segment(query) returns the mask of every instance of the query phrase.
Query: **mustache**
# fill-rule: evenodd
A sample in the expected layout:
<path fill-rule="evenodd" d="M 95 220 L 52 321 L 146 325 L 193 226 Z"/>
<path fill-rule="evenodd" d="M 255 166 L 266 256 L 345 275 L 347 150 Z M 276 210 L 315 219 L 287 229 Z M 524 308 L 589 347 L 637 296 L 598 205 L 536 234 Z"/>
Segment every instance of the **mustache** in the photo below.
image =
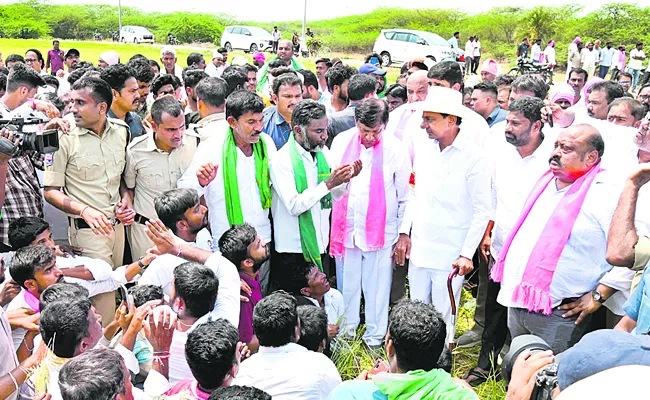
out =
<path fill-rule="evenodd" d="M 553 156 L 549 158 L 549 164 L 553 161 L 554 161 L 560 166 L 562 166 L 560 158 L 557 156 Z"/>

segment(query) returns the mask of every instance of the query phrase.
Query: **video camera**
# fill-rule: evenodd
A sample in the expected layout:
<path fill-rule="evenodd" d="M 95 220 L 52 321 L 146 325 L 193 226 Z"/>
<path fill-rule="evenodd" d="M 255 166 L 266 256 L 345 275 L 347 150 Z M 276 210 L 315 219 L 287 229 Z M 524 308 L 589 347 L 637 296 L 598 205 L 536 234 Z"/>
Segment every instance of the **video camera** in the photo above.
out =
<path fill-rule="evenodd" d="M 508 385 L 512 376 L 512 370 L 516 360 L 524 351 L 528 350 L 533 354 L 552 349 L 544 340 L 537 336 L 533 335 L 520 335 L 512 340 L 510 349 L 503 359 L 502 368 L 502 375 Z M 548 365 L 537 374 L 535 386 L 531 394 L 530 400 L 551 400 L 553 391 L 558 385 L 557 369 L 561 355 L 555 355 L 553 364 Z"/>
<path fill-rule="evenodd" d="M 14 143 L 5 137 L 0 137 L 0 152 L 7 155 L 16 156 L 20 154 L 24 151 L 35 151 L 41 154 L 53 153 L 59 149 L 59 144 L 58 131 L 55 129 L 47 130 L 43 130 L 43 125 L 49 121 L 45 115 L 37 111 L 32 111 L 26 116 L 17 116 L 10 119 L 0 119 L 0 128 L 6 128 L 13 132 L 14 138 Z"/>

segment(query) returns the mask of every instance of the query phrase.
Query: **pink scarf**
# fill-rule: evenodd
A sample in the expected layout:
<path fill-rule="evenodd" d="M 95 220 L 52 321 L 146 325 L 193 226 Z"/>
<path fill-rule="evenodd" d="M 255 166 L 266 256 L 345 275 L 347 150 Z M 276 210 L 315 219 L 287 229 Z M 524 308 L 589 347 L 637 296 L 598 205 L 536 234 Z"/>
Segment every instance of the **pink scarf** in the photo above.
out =
<path fill-rule="evenodd" d="M 174 386 L 164 393 L 165 396 L 182 395 L 184 394 L 189 396 L 194 399 L 202 400 L 206 400 L 210 397 L 210 393 L 202 392 L 198 387 L 198 382 L 193 379 L 186 379 L 179 382 Z"/>
<path fill-rule="evenodd" d="M 25 301 L 30 308 L 35 312 L 40 312 L 40 300 L 30 292 L 28 290 L 24 289 L 22 291 L 22 297 L 23 295 Z"/>
<path fill-rule="evenodd" d="M 366 239 L 367 245 L 371 251 L 381 250 L 384 246 L 384 241 L 386 218 L 386 199 L 383 175 L 383 142 L 381 136 L 379 140 L 373 147 L 372 166 L 370 180 L 369 200 L 366 218 Z M 342 198 L 334 201 L 332 212 L 332 229 L 330 241 L 330 255 L 335 256 L 343 256 L 344 243 L 347 227 L 347 218 L 349 194 L 349 190 Z M 357 131 L 345 151 L 341 164 L 349 163 L 359 158 L 362 146 L 360 135 Z"/>
<path fill-rule="evenodd" d="M 599 163 L 572 184 L 561 200 L 546 224 L 529 258 L 521 281 L 515 289 L 512 300 L 526 307 L 531 312 L 541 312 L 545 315 L 550 315 L 552 311 L 552 301 L 549 294 L 551 282 L 561 254 L 568 240 L 587 193 L 596 176 L 602 170 Z M 524 206 L 523 211 L 513 229 L 508 236 L 494 266 L 491 271 L 491 279 L 495 282 L 501 282 L 503 278 L 505 262 L 510 246 L 512 242 L 535 203 L 547 187 L 553 180 L 553 174 L 550 169 L 539 179 L 529 195 Z"/>

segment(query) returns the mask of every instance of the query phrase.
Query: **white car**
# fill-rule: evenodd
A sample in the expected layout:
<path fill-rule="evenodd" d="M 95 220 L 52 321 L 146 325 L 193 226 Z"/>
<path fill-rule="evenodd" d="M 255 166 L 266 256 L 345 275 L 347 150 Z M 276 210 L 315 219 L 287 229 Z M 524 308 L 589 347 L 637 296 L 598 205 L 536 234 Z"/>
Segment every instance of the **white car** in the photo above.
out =
<path fill-rule="evenodd" d="M 382 30 L 373 47 L 373 51 L 381 56 L 383 66 L 387 66 L 395 62 L 405 62 L 417 58 L 428 58 L 435 62 L 448 58 L 457 59 L 449 43 L 444 39 L 436 34 L 424 31 L 399 29 L 387 29 Z"/>
<path fill-rule="evenodd" d="M 241 49 L 248 52 L 263 51 L 269 48 L 272 48 L 273 37 L 269 32 L 259 27 L 245 26 L 229 26 L 224 29 L 221 38 L 221 46 L 225 48 L 230 52 L 234 49 Z"/>
<path fill-rule="evenodd" d="M 137 44 L 142 43 L 154 43 L 154 35 L 147 29 L 143 27 L 139 26 L 123 26 L 120 35 L 120 41 L 124 43 L 133 43 Z"/>

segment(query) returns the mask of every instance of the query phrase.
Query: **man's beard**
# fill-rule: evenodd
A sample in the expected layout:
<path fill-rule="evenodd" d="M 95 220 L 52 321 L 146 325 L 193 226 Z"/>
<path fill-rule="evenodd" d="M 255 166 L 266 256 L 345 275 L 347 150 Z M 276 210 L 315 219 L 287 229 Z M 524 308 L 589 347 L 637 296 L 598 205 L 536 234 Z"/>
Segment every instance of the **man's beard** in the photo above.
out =
<path fill-rule="evenodd" d="M 347 103 L 348 101 L 348 96 L 341 91 L 340 91 L 338 95 L 338 99 Z"/>
<path fill-rule="evenodd" d="M 253 272 L 258 272 L 263 264 L 268 260 L 270 259 L 270 255 L 269 244 L 267 243 L 265 247 L 266 251 L 265 255 L 263 257 L 259 258 L 252 258 L 252 259 L 254 263 L 253 268 Z"/>

